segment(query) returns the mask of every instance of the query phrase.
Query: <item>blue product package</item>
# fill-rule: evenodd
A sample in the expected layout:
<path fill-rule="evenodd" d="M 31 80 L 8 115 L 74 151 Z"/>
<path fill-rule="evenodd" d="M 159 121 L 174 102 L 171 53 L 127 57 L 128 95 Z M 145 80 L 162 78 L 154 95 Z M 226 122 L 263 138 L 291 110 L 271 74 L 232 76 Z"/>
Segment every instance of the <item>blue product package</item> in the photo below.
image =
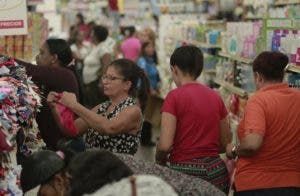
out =
<path fill-rule="evenodd" d="M 288 78 L 288 83 L 290 87 L 292 87 L 300 89 L 300 74 L 293 73 L 289 75 Z"/>
<path fill-rule="evenodd" d="M 216 45 L 217 44 L 220 32 L 218 31 L 210 31 L 209 34 L 209 44 Z"/>

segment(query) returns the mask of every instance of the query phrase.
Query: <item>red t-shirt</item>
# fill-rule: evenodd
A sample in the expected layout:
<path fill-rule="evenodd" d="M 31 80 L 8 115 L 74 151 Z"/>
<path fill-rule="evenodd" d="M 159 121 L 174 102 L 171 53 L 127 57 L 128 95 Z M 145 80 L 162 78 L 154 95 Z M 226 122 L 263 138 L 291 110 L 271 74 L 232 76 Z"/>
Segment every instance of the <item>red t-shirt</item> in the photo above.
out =
<path fill-rule="evenodd" d="M 118 0 L 109 0 L 108 4 L 109 2 L 109 6 L 110 10 L 114 11 L 118 11 Z"/>
<path fill-rule="evenodd" d="M 91 30 L 88 25 L 84 24 L 78 24 L 77 27 L 80 32 L 83 32 L 85 41 L 90 41 L 90 38 Z"/>
<path fill-rule="evenodd" d="M 217 156 L 219 153 L 220 142 L 219 144 L 220 132 L 220 121 L 227 116 L 227 110 L 220 96 L 213 90 L 205 86 L 198 83 L 190 83 L 179 87 L 169 92 L 165 100 L 162 108 L 162 112 L 170 113 L 176 117 L 177 121 L 176 132 L 171 152 L 170 153 L 170 163 L 185 161 L 197 158 L 212 156 Z"/>

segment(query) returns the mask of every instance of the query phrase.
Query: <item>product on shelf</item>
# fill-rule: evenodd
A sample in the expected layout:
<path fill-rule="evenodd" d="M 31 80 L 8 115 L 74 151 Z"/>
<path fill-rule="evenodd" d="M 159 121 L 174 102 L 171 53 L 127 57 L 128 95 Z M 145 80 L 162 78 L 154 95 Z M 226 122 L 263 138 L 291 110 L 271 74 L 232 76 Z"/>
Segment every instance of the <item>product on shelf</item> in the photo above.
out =
<path fill-rule="evenodd" d="M 262 26 L 262 22 L 228 22 L 226 25 L 226 32 L 223 33 L 222 42 L 222 51 L 229 54 L 242 57 L 251 58 L 255 57 L 257 53 L 256 48 L 257 43 L 257 39 L 259 38 Z"/>
<path fill-rule="evenodd" d="M 292 73 L 288 75 L 288 79 L 287 80 L 290 87 L 296 88 L 300 89 L 300 74 Z"/>
<path fill-rule="evenodd" d="M 231 61 L 220 59 L 218 63 L 216 65 L 216 79 L 220 80 L 221 81 L 225 81 L 231 83 L 235 82 L 234 81 L 234 67 Z"/>
<path fill-rule="evenodd" d="M 275 51 L 279 51 L 285 54 L 289 57 L 290 63 L 296 65 L 300 65 L 300 20 L 298 19 L 289 18 L 281 19 L 272 18 L 268 19 L 265 19 L 264 24 L 264 28 L 263 26 L 264 31 L 262 36 L 265 37 L 265 41 L 264 39 L 263 42 L 265 46 L 265 50 Z"/>
<path fill-rule="evenodd" d="M 236 78 L 236 83 L 243 89 L 248 92 L 254 92 L 256 88 L 255 86 L 253 73 L 252 66 L 246 65 L 247 64 L 242 64 L 237 66 L 238 72 L 238 74 Z"/>
<path fill-rule="evenodd" d="M 6 36 L 0 37 L 0 54 L 4 54 L 14 58 L 23 59 L 27 61 L 32 61 L 34 57 L 38 52 L 43 42 L 47 39 L 48 35 L 48 24 L 47 20 L 43 18 L 42 14 L 38 13 L 28 13 L 28 34 L 26 35 L 10 36 Z"/>

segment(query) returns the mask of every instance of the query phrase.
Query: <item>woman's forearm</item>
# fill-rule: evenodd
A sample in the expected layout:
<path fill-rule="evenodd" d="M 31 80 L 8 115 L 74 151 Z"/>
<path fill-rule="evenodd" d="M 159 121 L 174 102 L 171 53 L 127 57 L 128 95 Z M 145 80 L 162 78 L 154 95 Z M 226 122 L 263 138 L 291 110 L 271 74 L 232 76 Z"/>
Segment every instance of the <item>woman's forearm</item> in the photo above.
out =
<path fill-rule="evenodd" d="M 72 111 L 76 114 L 84 121 L 85 121 L 88 126 L 97 130 L 102 130 L 100 131 L 106 132 L 108 123 L 109 123 L 105 118 L 86 108 L 80 104 L 79 103 L 75 103 L 71 108 Z"/>

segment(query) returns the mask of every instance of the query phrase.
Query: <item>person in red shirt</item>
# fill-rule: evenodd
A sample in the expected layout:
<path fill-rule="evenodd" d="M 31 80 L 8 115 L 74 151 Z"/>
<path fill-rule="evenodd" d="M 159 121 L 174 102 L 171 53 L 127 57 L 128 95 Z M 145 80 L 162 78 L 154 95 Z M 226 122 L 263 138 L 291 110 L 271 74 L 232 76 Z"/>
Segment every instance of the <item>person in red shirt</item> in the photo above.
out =
<path fill-rule="evenodd" d="M 112 17 L 113 21 L 113 28 L 112 26 L 113 32 L 117 32 L 119 28 L 120 22 L 120 15 L 119 11 L 118 0 L 108 0 L 108 2 L 110 13 L 110 17 Z"/>
<path fill-rule="evenodd" d="M 235 146 L 230 143 L 227 147 L 227 156 L 230 158 L 238 157 L 235 179 L 236 196 L 292 196 L 300 195 L 300 109 L 300 90 L 289 88 L 287 84 L 282 82 L 284 75 L 284 70 L 289 60 L 287 56 L 278 52 L 263 52 L 257 56 L 253 63 L 253 69 L 256 86 L 258 90 L 248 101 L 245 109 L 245 113 L 243 118 L 239 125 L 238 134 L 240 142 L 240 146 Z"/>
<path fill-rule="evenodd" d="M 85 25 L 84 16 L 80 13 L 79 12 L 76 16 L 76 28 L 78 31 L 83 33 L 84 35 L 84 40 L 88 42 L 92 41 L 91 40 L 91 31 L 90 27 L 86 24 Z"/>
<path fill-rule="evenodd" d="M 172 76 L 177 88 L 169 92 L 164 102 L 162 109 L 161 133 L 158 146 L 157 147 L 156 160 L 158 164 L 166 165 L 166 162 L 170 162 L 170 168 L 192 175 L 197 176 L 212 183 L 220 189 L 227 193 L 229 189 L 229 183 L 228 172 L 224 162 L 219 156 L 219 152 L 225 152 L 226 145 L 231 141 L 231 134 L 227 117 L 227 111 L 223 102 L 219 95 L 213 90 L 197 82 L 196 80 L 202 72 L 203 64 L 203 55 L 200 49 L 194 46 L 182 46 L 174 51 L 170 60 Z"/>

